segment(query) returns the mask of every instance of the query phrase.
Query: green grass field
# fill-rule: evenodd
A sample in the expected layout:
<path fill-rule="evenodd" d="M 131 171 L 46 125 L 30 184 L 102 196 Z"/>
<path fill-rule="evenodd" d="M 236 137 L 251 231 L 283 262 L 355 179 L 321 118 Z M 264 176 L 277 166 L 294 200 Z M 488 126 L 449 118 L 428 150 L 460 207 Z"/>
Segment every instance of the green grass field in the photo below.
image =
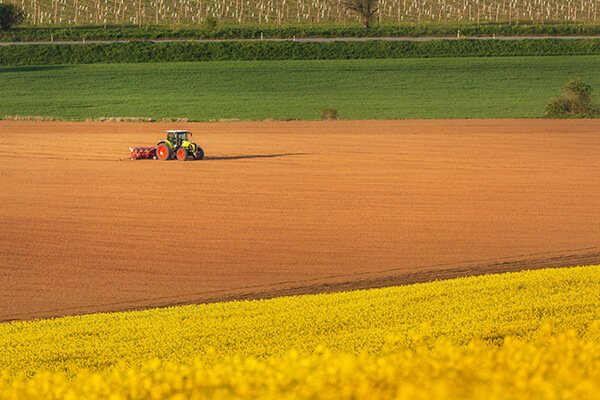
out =
<path fill-rule="evenodd" d="M 0 68 L 0 86 L 4 89 L 0 104 L 0 116 L 50 116 L 65 119 L 83 120 L 103 117 L 180 118 L 202 121 L 225 119 L 257 120 L 266 119 L 319 119 L 321 110 L 327 106 L 337 108 L 342 119 L 467 118 L 540 117 L 545 104 L 570 78 L 577 77 L 596 88 L 600 87 L 600 56 L 566 56 L 562 57 L 529 57 L 305 61 L 118 64 Z"/>

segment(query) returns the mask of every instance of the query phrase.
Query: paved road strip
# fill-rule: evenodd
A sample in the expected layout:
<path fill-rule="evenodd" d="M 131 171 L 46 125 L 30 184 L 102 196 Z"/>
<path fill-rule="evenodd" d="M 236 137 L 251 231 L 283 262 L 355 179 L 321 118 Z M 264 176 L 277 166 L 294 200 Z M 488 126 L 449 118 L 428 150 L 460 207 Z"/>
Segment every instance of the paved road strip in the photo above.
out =
<path fill-rule="evenodd" d="M 257 41 L 284 41 L 307 42 L 324 42 L 347 41 L 367 41 L 371 40 L 392 41 L 420 41 L 443 40 L 475 39 L 478 40 L 511 40 L 534 39 L 600 39 L 600 36 L 562 36 L 558 37 L 542 36 L 496 36 L 474 37 L 455 36 L 451 37 L 356 37 L 334 38 L 289 38 L 241 39 L 139 39 L 117 40 L 92 40 L 70 41 L 48 41 L 26 42 L 0 42 L 0 46 L 15 45 L 55 44 L 97 44 L 126 43 L 138 41 L 144 41 L 156 43 L 177 42 L 213 42 L 236 41 L 244 41 L 248 42 Z"/>

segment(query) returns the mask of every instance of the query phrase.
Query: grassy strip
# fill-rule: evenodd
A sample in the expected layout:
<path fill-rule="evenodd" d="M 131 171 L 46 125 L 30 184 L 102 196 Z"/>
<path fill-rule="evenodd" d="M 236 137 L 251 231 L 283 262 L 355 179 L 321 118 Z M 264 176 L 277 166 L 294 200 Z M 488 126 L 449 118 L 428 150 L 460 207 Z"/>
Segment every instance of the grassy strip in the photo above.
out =
<path fill-rule="evenodd" d="M 267 61 L 194 63 L 95 64 L 91 65 L 23 67 L 0 68 L 0 86 L 5 100 L 0 103 L 0 117 L 20 115 L 73 120 L 99 119 L 110 117 L 149 118 L 154 121 L 169 118 L 186 118 L 191 121 L 228 120 L 300 119 L 311 120 L 319 119 L 323 108 L 329 106 L 338 109 L 342 119 L 463 118 L 500 118 L 541 117 L 543 108 L 550 98 L 558 94 L 558 89 L 575 76 L 596 88 L 600 87 L 599 56 L 574 56 L 567 57 L 441 58 L 428 58 L 373 60 L 293 61 Z"/>
<path fill-rule="evenodd" d="M 387 37 L 456 36 L 459 29 L 464 36 L 490 36 L 494 35 L 517 36 L 531 35 L 538 36 L 593 36 L 600 35 L 600 24 L 547 23 L 543 24 L 521 23 L 485 23 L 479 24 L 450 22 L 449 24 L 437 23 L 429 23 L 418 25 L 387 25 L 365 29 L 359 26 L 343 27 L 339 25 L 316 26 L 311 28 L 309 24 L 299 26 L 277 27 L 266 25 L 241 27 L 237 25 L 231 26 L 220 26 L 214 29 L 209 29 L 199 26 L 173 28 L 166 26 L 150 26 L 141 28 L 133 26 L 126 27 L 110 26 L 106 29 L 99 26 L 75 27 L 32 27 L 16 28 L 11 32 L 0 32 L 0 41 L 50 41 L 51 37 L 55 40 L 84 40 L 149 39 L 180 39 L 191 38 L 204 39 L 261 38 L 293 38 L 336 37 Z"/>
<path fill-rule="evenodd" d="M 19 45 L 0 47 L 0 65 L 8 66 L 101 63 L 131 63 L 187 61 L 240 61 L 263 60 L 317 60 L 446 57 L 538 56 L 579 55 L 600 55 L 600 39 L 579 39 L 565 40 L 559 39 L 529 40 L 525 39 L 512 41 L 490 40 L 456 40 L 416 41 L 304 42 L 282 41 L 278 42 L 266 41 L 242 42 L 229 41 L 223 42 L 173 42 L 165 43 L 137 42 L 104 44 L 42 45 L 23 46 Z"/>
<path fill-rule="evenodd" d="M 535 398 L 596 398 L 600 380 L 600 308 L 600 266 L 493 275 L 374 290 L 184 307 L 136 312 L 94 315 L 0 325 L 0 391 L 6 399 L 36 396 L 40 398 L 105 398 L 114 393 L 115 398 L 219 398 L 280 398 L 292 394 L 297 398 L 413 398 L 492 398 L 496 399 Z"/>

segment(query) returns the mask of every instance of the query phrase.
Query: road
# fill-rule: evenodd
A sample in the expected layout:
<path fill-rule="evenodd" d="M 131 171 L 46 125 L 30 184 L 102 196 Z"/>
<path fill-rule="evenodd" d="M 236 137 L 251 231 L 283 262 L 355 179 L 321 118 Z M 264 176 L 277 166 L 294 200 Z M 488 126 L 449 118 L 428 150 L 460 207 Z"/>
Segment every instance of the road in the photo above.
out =
<path fill-rule="evenodd" d="M 600 36 L 563 36 L 559 37 L 537 36 L 521 36 L 517 37 L 511 36 L 471 37 L 457 36 L 448 37 L 366 37 L 326 38 L 290 38 L 280 39 L 276 38 L 254 39 L 149 39 L 105 40 L 60 41 L 15 42 L 0 42 L 0 46 L 15 45 L 56 44 L 97 44 L 126 43 L 134 41 L 147 41 L 155 43 L 178 42 L 211 42 L 234 41 L 244 41 L 248 42 L 255 41 L 283 41 L 306 42 L 325 42 L 348 41 L 367 41 L 371 40 L 392 41 L 420 41 L 443 40 L 460 40 L 464 39 L 487 40 L 499 40 L 546 39 L 550 38 L 555 39 L 600 39 Z"/>

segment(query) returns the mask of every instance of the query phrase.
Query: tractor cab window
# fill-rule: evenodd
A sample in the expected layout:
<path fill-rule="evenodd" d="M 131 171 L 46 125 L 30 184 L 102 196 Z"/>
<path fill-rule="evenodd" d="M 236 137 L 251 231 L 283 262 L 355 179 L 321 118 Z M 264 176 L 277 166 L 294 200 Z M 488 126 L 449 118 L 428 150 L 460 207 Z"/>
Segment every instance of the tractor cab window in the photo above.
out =
<path fill-rule="evenodd" d="M 180 133 L 178 134 L 179 140 L 183 141 L 187 141 L 187 133 Z"/>
<path fill-rule="evenodd" d="M 176 141 L 176 135 L 173 133 L 168 133 L 167 138 L 168 141 L 172 143 L 175 143 Z"/>

